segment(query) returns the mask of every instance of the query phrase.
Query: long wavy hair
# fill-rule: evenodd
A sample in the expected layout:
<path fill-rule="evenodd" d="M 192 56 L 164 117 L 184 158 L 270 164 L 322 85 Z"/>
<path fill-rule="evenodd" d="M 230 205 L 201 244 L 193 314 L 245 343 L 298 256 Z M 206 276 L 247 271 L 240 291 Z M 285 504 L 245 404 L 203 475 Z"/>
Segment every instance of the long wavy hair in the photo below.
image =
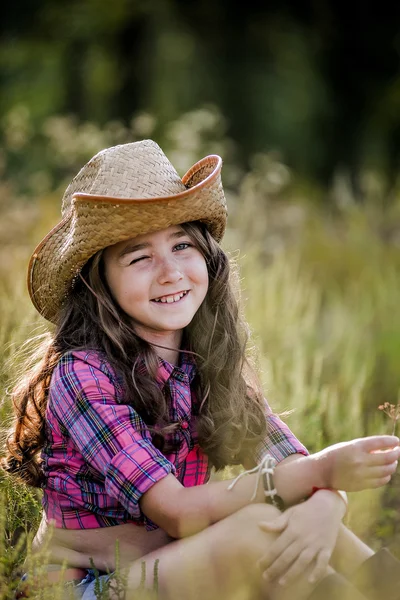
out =
<path fill-rule="evenodd" d="M 71 350 L 90 349 L 100 352 L 124 382 L 124 403 L 132 405 L 149 427 L 153 435 L 153 443 L 165 453 L 169 448 L 168 437 L 179 426 L 168 421 L 168 400 L 155 382 L 158 360 L 154 347 L 136 334 L 128 316 L 113 299 L 104 276 L 103 250 L 89 260 L 76 280 L 61 310 L 54 334 L 49 336 L 36 353 L 42 357 L 16 385 L 13 392 L 14 422 L 6 440 L 6 454 L 1 461 L 2 468 L 17 476 L 30 485 L 39 487 L 44 482 L 40 454 L 45 442 L 45 414 L 52 373 L 62 355 Z M 205 258 L 209 277 L 209 287 L 205 298 L 191 322 L 184 330 L 183 349 L 194 354 L 197 370 L 193 385 L 197 399 L 197 427 L 199 444 L 208 456 L 212 465 L 218 470 L 228 465 L 243 463 L 266 434 L 264 400 L 256 374 L 247 357 L 248 329 L 240 311 L 238 299 L 238 280 L 227 256 L 202 223 L 194 222 L 181 225 Z M 138 368 L 141 358 L 146 362 L 146 371 Z"/>

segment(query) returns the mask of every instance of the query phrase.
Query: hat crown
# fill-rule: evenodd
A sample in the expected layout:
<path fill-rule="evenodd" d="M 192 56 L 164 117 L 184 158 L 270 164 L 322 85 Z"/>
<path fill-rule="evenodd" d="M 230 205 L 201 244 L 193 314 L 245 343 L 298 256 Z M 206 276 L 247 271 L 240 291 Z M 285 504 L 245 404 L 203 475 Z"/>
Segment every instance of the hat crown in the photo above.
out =
<path fill-rule="evenodd" d="M 94 156 L 80 171 L 72 181 L 64 194 L 62 210 L 63 217 L 34 249 L 28 268 L 28 287 L 31 298 L 38 311 L 50 321 L 56 323 L 61 309 L 77 275 L 88 260 L 103 248 L 137 236 L 192 221 L 201 221 L 217 241 L 221 240 L 226 226 L 227 208 L 221 178 L 222 159 L 216 155 L 207 156 L 194 164 L 181 179 L 173 166 L 158 145 L 150 139 L 105 149 Z"/>
<path fill-rule="evenodd" d="M 157 143 L 151 140 L 143 140 L 136 142 L 119 145 L 102 150 L 91 159 L 78 173 L 67 188 L 63 197 L 61 211 L 63 216 L 70 211 L 73 195 L 79 193 L 87 193 L 100 196 L 109 196 L 119 198 L 150 198 L 170 196 L 180 193 L 186 189 L 177 172 Z"/>

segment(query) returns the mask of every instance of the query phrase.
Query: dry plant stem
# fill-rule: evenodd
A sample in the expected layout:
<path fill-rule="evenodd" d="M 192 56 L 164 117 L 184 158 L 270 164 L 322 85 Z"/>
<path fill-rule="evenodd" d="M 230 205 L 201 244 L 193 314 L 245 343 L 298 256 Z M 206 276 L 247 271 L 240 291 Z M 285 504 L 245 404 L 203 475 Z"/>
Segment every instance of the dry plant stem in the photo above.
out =
<path fill-rule="evenodd" d="M 386 402 L 382 405 L 378 405 L 378 409 L 384 412 L 393 422 L 392 435 L 395 435 L 397 421 L 400 419 L 400 404 L 395 405 L 388 402 Z"/>

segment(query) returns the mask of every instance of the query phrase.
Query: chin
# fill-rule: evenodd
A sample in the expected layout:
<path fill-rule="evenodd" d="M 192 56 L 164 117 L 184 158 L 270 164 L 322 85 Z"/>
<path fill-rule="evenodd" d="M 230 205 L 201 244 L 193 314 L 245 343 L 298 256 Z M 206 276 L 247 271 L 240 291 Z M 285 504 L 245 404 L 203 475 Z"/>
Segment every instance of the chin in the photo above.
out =
<path fill-rule="evenodd" d="M 164 324 L 166 325 L 162 327 L 162 330 L 167 331 L 171 331 L 175 332 L 183 330 L 186 327 L 191 323 L 193 316 L 191 319 L 187 319 L 177 322 L 171 323 L 171 322 Z"/>
<path fill-rule="evenodd" d="M 186 320 L 179 323 L 169 324 L 162 328 L 165 331 L 170 331 L 175 332 L 183 330 L 186 326 L 190 324 L 191 320 Z"/>

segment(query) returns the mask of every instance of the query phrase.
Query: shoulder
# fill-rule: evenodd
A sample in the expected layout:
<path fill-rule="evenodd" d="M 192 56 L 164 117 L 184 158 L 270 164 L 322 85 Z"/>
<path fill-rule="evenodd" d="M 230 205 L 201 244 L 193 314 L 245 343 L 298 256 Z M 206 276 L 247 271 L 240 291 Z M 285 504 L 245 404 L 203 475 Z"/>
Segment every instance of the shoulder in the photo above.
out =
<path fill-rule="evenodd" d="M 104 354 L 99 351 L 93 350 L 73 350 L 62 355 L 53 371 L 51 383 L 51 388 L 65 388 L 78 390 L 80 388 L 89 388 L 93 387 L 97 389 L 107 390 L 119 396 L 122 392 L 121 381 Z"/>
<path fill-rule="evenodd" d="M 93 369 L 101 372 L 111 379 L 115 379 L 116 375 L 112 367 L 105 354 L 100 351 L 88 349 L 90 350 L 72 350 L 62 355 L 57 366 L 61 368 L 70 369 L 68 368 L 79 369 Z"/>

